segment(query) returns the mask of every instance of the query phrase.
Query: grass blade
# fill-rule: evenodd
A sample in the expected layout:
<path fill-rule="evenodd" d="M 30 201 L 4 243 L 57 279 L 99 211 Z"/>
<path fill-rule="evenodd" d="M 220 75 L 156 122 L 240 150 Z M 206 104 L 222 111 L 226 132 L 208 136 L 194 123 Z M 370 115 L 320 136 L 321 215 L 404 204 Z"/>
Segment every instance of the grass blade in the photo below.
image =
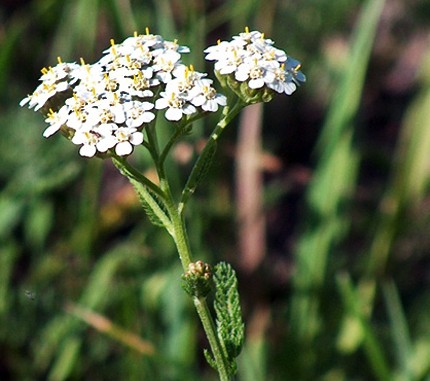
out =
<path fill-rule="evenodd" d="M 348 274 L 342 274 L 337 277 L 337 285 L 345 308 L 348 314 L 354 318 L 360 325 L 364 338 L 364 350 L 371 367 L 377 380 L 382 381 L 392 381 L 392 378 L 390 374 L 390 369 L 385 358 L 384 352 L 380 344 L 371 327 L 370 322 L 361 309 L 362 301 L 359 293 L 354 288 Z"/>
<path fill-rule="evenodd" d="M 353 119 L 359 107 L 366 71 L 378 21 L 384 4 L 383 0 L 367 1 L 361 13 L 350 55 L 343 77 L 332 102 L 316 151 L 319 161 L 307 194 L 309 217 L 296 251 L 297 270 L 294 280 L 295 294 L 292 299 L 291 310 L 292 333 L 308 342 L 318 333 L 319 320 L 318 313 L 319 304 L 317 292 L 324 282 L 328 257 L 331 249 L 344 235 L 347 224 L 342 207 L 348 199 L 355 186 L 358 163 L 358 157 L 352 143 L 353 129 Z"/>
<path fill-rule="evenodd" d="M 413 379 L 410 364 L 410 360 L 412 353 L 412 346 L 410 340 L 409 329 L 397 290 L 393 282 L 388 282 L 383 286 L 383 290 L 391 327 L 391 333 L 393 338 L 398 367 L 400 372 L 400 379 L 404 381 L 413 381 Z"/>
<path fill-rule="evenodd" d="M 423 73 L 424 85 L 421 91 L 410 106 L 404 119 L 391 177 L 385 195 L 381 201 L 380 216 L 370 251 L 367 271 L 369 275 L 383 273 L 395 235 L 398 230 L 401 217 L 406 208 L 415 207 L 423 200 L 430 177 L 428 166 L 428 154 L 430 150 L 430 68 L 430 49 L 422 66 L 427 72 Z"/>

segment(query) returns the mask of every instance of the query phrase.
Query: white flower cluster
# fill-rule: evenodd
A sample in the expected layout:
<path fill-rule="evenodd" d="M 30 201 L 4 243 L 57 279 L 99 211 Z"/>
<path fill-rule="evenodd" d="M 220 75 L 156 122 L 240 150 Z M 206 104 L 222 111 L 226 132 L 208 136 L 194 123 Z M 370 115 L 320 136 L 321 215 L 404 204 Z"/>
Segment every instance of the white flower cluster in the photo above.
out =
<path fill-rule="evenodd" d="M 300 82 L 304 82 L 306 78 L 299 70 L 301 66 L 299 62 L 286 54 L 283 50 L 278 49 L 273 46 L 273 41 L 265 38 L 263 33 L 246 29 L 245 32 L 233 37 L 233 41 L 218 41 L 217 45 L 209 47 L 204 51 L 206 54 L 206 60 L 211 61 L 215 61 L 215 69 L 221 76 L 231 76 L 236 82 L 247 83 L 248 88 L 256 90 L 268 88 L 278 93 L 292 94 L 296 89 Z"/>
<path fill-rule="evenodd" d="M 118 45 L 111 41 L 111 47 L 104 51 L 104 56 L 94 64 L 63 63 L 60 59 L 58 65 L 42 70 L 41 83 L 32 94 L 21 101 L 20 106 L 28 105 L 36 111 L 40 109 L 45 112 L 48 126 L 43 135 L 47 138 L 60 130 L 75 144 L 80 145 L 80 155 L 89 157 L 112 150 L 118 155 L 123 156 L 131 154 L 134 146 L 142 144 L 144 139 L 142 128 L 155 119 L 155 110 L 165 109 L 165 117 L 171 121 L 180 121 L 184 115 L 207 111 L 214 112 L 226 104 L 226 99 L 223 95 L 217 94 L 210 79 L 205 78 L 206 74 L 199 73 L 181 63 L 181 53 L 188 53 L 189 49 L 174 42 L 166 41 L 160 36 L 151 34 L 147 31 L 144 35 L 134 35 Z"/>

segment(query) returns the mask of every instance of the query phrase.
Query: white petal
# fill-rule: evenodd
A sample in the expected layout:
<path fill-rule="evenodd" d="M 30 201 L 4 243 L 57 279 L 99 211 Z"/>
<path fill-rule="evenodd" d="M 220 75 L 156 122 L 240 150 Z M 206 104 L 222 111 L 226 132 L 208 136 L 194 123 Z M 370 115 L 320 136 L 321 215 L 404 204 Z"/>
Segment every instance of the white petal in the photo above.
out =
<path fill-rule="evenodd" d="M 143 110 L 147 111 L 152 109 L 154 108 L 154 104 L 153 103 L 144 101 L 145 102 L 140 102 L 140 106 Z"/>
<path fill-rule="evenodd" d="M 96 153 L 97 151 L 95 146 L 93 145 L 84 145 L 80 148 L 79 153 L 80 155 L 86 157 L 93 157 Z"/>
<path fill-rule="evenodd" d="M 181 109 L 176 108 L 170 108 L 166 111 L 165 115 L 166 119 L 167 119 L 171 121 L 178 121 L 181 119 L 183 114 Z"/>
<path fill-rule="evenodd" d="M 129 142 L 125 141 L 126 142 L 121 142 L 116 145 L 115 150 L 116 153 L 121 156 L 128 155 L 132 152 L 133 148 L 133 147 Z"/>
<path fill-rule="evenodd" d="M 22 107 L 28 103 L 31 99 L 31 97 L 29 96 L 25 98 L 20 101 L 19 105 Z"/>
<path fill-rule="evenodd" d="M 268 83 L 272 82 L 276 80 L 276 76 L 275 73 L 274 73 L 270 71 L 266 71 L 264 77 L 265 82 Z"/>
<path fill-rule="evenodd" d="M 61 92 L 67 90 L 68 86 L 69 87 L 67 82 L 61 82 L 56 84 L 56 92 Z"/>
<path fill-rule="evenodd" d="M 268 87 L 279 93 L 283 93 L 285 89 L 285 86 L 278 81 L 274 82 L 272 82 L 267 84 Z"/>
<path fill-rule="evenodd" d="M 206 111 L 215 112 L 218 110 L 218 104 L 213 100 L 209 100 L 204 104 L 202 105 L 202 109 Z"/>
<path fill-rule="evenodd" d="M 113 147 L 117 142 L 117 140 L 112 136 L 110 136 L 100 140 L 97 144 L 97 150 L 101 152 L 105 152 L 109 149 Z"/>
<path fill-rule="evenodd" d="M 152 121 L 155 117 L 155 115 L 153 113 L 149 112 L 144 112 L 141 116 L 141 121 L 142 119 L 143 123 L 148 123 Z"/>
<path fill-rule="evenodd" d="M 219 69 L 215 68 L 217 71 L 218 69 L 220 73 L 226 75 L 224 74 L 229 74 L 233 73 L 236 69 L 236 66 L 234 65 L 223 64 L 218 66 L 220 66 L 220 68 Z"/>
<path fill-rule="evenodd" d="M 155 108 L 158 109 L 163 109 L 167 107 L 168 107 L 168 103 L 166 99 L 164 98 L 159 98 L 161 99 L 157 99 L 155 104 Z"/>
<path fill-rule="evenodd" d="M 202 106 L 206 101 L 206 97 L 202 94 L 195 96 L 191 101 L 193 105 L 198 106 Z"/>
<path fill-rule="evenodd" d="M 264 80 L 262 78 L 259 78 L 255 79 L 251 79 L 248 84 L 251 89 L 258 89 L 264 86 Z"/>
<path fill-rule="evenodd" d="M 43 131 L 43 135 L 46 139 L 47 138 L 51 136 L 55 133 L 61 128 L 61 124 L 59 123 L 55 123 L 57 124 L 54 124 L 45 129 L 44 133 Z"/>
<path fill-rule="evenodd" d="M 195 112 L 196 112 L 196 108 L 192 105 L 191 104 L 187 104 L 183 106 L 182 111 L 184 114 L 189 115 Z"/>
<path fill-rule="evenodd" d="M 227 104 L 227 100 L 226 96 L 225 96 L 221 94 L 217 94 L 215 99 L 219 105 L 224 106 Z"/>
<path fill-rule="evenodd" d="M 248 71 L 244 70 L 239 70 L 235 72 L 235 79 L 242 82 L 247 80 L 249 78 L 249 74 Z"/>
<path fill-rule="evenodd" d="M 131 134 L 129 141 L 134 145 L 138 145 L 142 144 L 143 140 L 143 133 L 139 132 L 133 132 L 135 133 Z"/>
<path fill-rule="evenodd" d="M 113 106 L 112 109 L 111 109 L 114 115 L 114 121 L 119 124 L 124 123 L 125 121 L 125 113 L 122 106 L 120 105 L 115 105 L 117 106 Z"/>
<path fill-rule="evenodd" d="M 291 95 L 296 89 L 296 85 L 294 83 L 290 82 L 291 83 L 286 83 L 285 86 L 285 92 L 287 95 Z"/>
<path fill-rule="evenodd" d="M 71 138 L 73 144 L 79 145 L 85 143 L 87 140 L 84 134 L 79 133 L 75 133 L 75 134 L 72 139 Z"/>

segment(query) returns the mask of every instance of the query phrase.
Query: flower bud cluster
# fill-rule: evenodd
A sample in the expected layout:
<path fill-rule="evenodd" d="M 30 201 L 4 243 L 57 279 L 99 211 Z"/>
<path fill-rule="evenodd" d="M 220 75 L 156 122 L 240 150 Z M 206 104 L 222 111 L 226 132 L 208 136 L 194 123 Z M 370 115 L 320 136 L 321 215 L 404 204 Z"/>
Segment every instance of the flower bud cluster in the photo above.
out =
<path fill-rule="evenodd" d="M 83 156 L 90 157 L 111 151 L 121 156 L 132 154 L 134 146 L 142 144 L 144 139 L 142 129 L 156 118 L 156 110 L 165 110 L 166 119 L 177 122 L 191 114 L 202 112 L 216 112 L 220 106 L 226 105 L 226 98 L 216 92 L 212 85 L 212 80 L 205 78 L 206 74 L 197 72 L 183 64 L 181 60 L 181 53 L 189 53 L 189 48 L 170 41 L 165 41 L 160 35 L 150 35 L 148 31 L 143 35 L 135 35 L 118 44 L 111 40 L 111 47 L 104 51 L 103 57 L 94 64 L 63 63 L 59 58 L 58 66 L 42 69 L 41 83 L 32 94 L 22 100 L 20 105 L 44 112 L 48 125 L 43 135 L 48 137 L 60 131 L 75 144 L 81 146 L 79 153 Z"/>
<path fill-rule="evenodd" d="M 206 297 L 211 290 L 212 286 L 212 282 L 213 274 L 212 269 L 210 265 L 199 260 L 200 261 L 190 263 L 188 267 L 188 271 L 185 272 L 182 277 L 183 283 L 183 288 L 189 295 L 199 297 Z"/>
<path fill-rule="evenodd" d="M 222 84 L 229 87 L 247 103 L 254 103 L 271 100 L 275 93 L 284 93 L 288 95 L 292 94 L 300 83 L 307 80 L 300 70 L 301 64 L 296 60 L 286 54 L 283 50 L 275 48 L 272 40 L 265 38 L 263 33 L 246 29 L 245 32 L 233 37 L 232 41 L 218 41 L 218 45 L 210 46 L 205 51 L 207 61 L 215 61 L 215 71 Z"/>

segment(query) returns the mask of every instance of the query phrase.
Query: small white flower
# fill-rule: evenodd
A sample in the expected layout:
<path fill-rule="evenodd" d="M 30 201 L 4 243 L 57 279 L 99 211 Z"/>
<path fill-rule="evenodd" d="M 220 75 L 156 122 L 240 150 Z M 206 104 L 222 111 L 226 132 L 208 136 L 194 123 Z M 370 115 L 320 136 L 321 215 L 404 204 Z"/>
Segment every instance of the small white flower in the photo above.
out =
<path fill-rule="evenodd" d="M 113 132 L 117 130 L 117 125 L 112 123 L 108 123 L 106 124 L 102 124 L 93 130 L 98 134 L 99 141 L 95 144 L 98 151 L 103 153 L 114 147 L 117 143 L 117 140 L 113 134 Z"/>
<path fill-rule="evenodd" d="M 182 54 L 183 53 L 190 53 L 190 51 L 189 47 L 179 45 L 176 40 L 174 41 L 164 41 L 163 46 L 164 44 L 165 49 L 170 50 L 172 50 Z"/>
<path fill-rule="evenodd" d="M 125 47 L 127 47 L 131 49 L 131 50 L 135 50 L 141 48 L 141 47 L 152 48 L 157 45 L 158 45 L 162 44 L 164 40 L 163 39 L 160 35 L 155 35 L 147 33 L 148 34 L 137 35 L 136 33 L 135 36 L 127 38 L 122 44 Z"/>
<path fill-rule="evenodd" d="M 206 60 L 215 60 L 215 70 L 219 71 L 223 75 L 229 74 L 235 72 L 239 66 L 243 63 L 245 58 L 249 56 L 249 53 L 239 44 L 235 42 L 237 41 L 231 42 L 222 41 L 218 45 L 210 47 L 205 50 L 206 56 Z"/>
<path fill-rule="evenodd" d="M 117 155 L 123 156 L 131 154 L 133 150 L 133 146 L 142 144 L 143 140 L 143 134 L 134 128 L 130 128 L 122 127 L 115 130 L 115 136 L 118 142 L 115 147 L 115 151 Z"/>
<path fill-rule="evenodd" d="M 153 78 L 148 79 L 144 77 L 144 75 L 140 72 L 131 78 L 123 78 L 120 83 L 120 86 L 118 90 L 121 93 L 127 93 L 133 96 L 139 97 L 140 98 L 151 97 L 155 94 L 149 88 L 156 86 L 160 83 L 157 79 Z"/>
<path fill-rule="evenodd" d="M 78 80 L 88 88 L 96 87 L 101 82 L 104 77 L 104 71 L 102 66 L 96 63 L 96 64 L 91 65 L 83 63 L 82 65 L 77 65 L 69 74 L 71 78 L 70 84 L 75 84 Z"/>
<path fill-rule="evenodd" d="M 93 129 L 88 131 L 82 130 L 76 131 L 72 139 L 72 142 L 77 145 L 82 145 L 79 151 L 81 156 L 89 157 L 93 157 L 98 152 L 106 152 L 108 149 L 113 148 L 118 141 L 116 137 L 112 134 L 116 130 L 116 126 L 111 124 L 103 124 Z"/>
<path fill-rule="evenodd" d="M 145 123 L 150 123 L 156 117 L 153 113 L 148 111 L 154 108 L 154 104 L 147 102 L 131 101 L 133 102 L 128 102 L 124 105 L 124 109 L 126 114 L 126 118 L 125 123 L 128 127 L 132 128 L 136 128 L 141 126 Z"/>
<path fill-rule="evenodd" d="M 96 106 L 98 110 L 99 114 L 99 119 L 98 123 L 103 124 L 112 123 L 119 124 L 124 123 L 126 118 L 125 113 L 124 106 L 121 104 L 116 102 L 112 104 L 112 103 L 107 100 L 102 99 L 97 102 L 94 106 Z"/>
<path fill-rule="evenodd" d="M 82 110 L 84 106 L 88 103 L 87 100 L 80 97 L 75 93 L 74 92 L 73 96 L 67 99 L 66 99 L 65 103 L 69 108 L 69 109 L 74 111 L 81 110 Z"/>
<path fill-rule="evenodd" d="M 82 145 L 79 151 L 80 155 L 86 157 L 92 157 L 98 152 L 96 147 L 97 143 L 101 140 L 101 136 L 97 133 L 93 131 L 76 131 L 72 139 L 72 142 L 77 145 Z"/>
<path fill-rule="evenodd" d="M 253 60 L 248 60 L 244 63 L 240 65 L 235 73 L 235 79 L 241 82 L 248 81 L 248 86 L 252 89 L 258 89 L 263 87 L 267 83 L 271 83 L 274 79 L 275 75 L 264 67 L 264 63 L 261 62 L 256 59 L 251 59 Z"/>
<path fill-rule="evenodd" d="M 167 108 L 165 115 L 166 119 L 173 121 L 179 121 L 183 115 L 189 115 L 196 112 L 196 108 L 192 105 L 188 103 L 181 95 L 179 90 L 173 86 L 168 86 L 173 83 L 171 81 L 166 87 L 166 91 L 161 93 L 161 98 L 157 99 L 155 106 L 156 109 L 163 109 Z"/>
<path fill-rule="evenodd" d="M 61 107 L 61 108 L 58 112 L 54 112 L 51 108 L 45 120 L 45 122 L 49 123 L 50 127 L 46 128 L 43 134 L 43 135 L 46 139 L 58 131 L 67 122 L 69 111 L 69 109 L 67 105 L 65 105 Z"/>
<path fill-rule="evenodd" d="M 42 75 L 40 78 L 41 81 L 51 83 L 57 82 L 66 79 L 71 71 L 75 70 L 79 65 L 72 63 L 62 63 L 59 57 L 58 59 L 59 63 L 56 66 L 42 69 Z"/>
<path fill-rule="evenodd" d="M 297 86 L 292 80 L 288 80 L 288 74 L 285 70 L 285 65 L 283 65 L 273 70 L 274 80 L 268 83 L 267 86 L 272 89 L 279 93 L 284 93 L 290 95 L 296 90 Z"/>
<path fill-rule="evenodd" d="M 161 54 L 154 58 L 154 63 L 153 68 L 156 73 L 156 75 L 161 81 L 165 83 L 169 82 L 172 78 L 172 73 L 174 69 L 181 65 L 180 60 L 181 55 L 177 52 L 173 50 L 166 50 Z"/>
<path fill-rule="evenodd" d="M 190 68 L 185 65 L 180 65 L 175 69 L 173 73 L 175 78 L 169 82 L 168 86 L 171 90 L 173 88 L 178 91 L 183 98 L 187 100 L 189 99 L 188 93 L 194 86 L 195 82 L 206 76 L 206 74 L 195 71 L 192 67 Z"/>
<path fill-rule="evenodd" d="M 79 130 L 88 131 L 97 125 L 100 121 L 101 114 L 99 109 L 95 107 L 89 106 L 91 105 L 87 105 L 80 109 L 72 111 L 70 114 L 67 121 L 67 126 L 75 130 Z"/>
<path fill-rule="evenodd" d="M 244 45 L 251 43 L 256 40 L 259 39 L 263 38 L 263 34 L 261 32 L 257 31 L 252 31 L 250 32 L 248 28 L 245 28 L 245 32 L 239 33 L 239 36 L 233 36 L 233 40 L 241 43 Z"/>
<path fill-rule="evenodd" d="M 275 48 L 271 46 L 265 45 L 261 52 L 262 56 L 265 61 L 272 61 L 270 60 L 276 61 L 280 63 L 285 62 L 287 59 L 287 55 L 283 50 Z"/>
<path fill-rule="evenodd" d="M 205 79 L 200 80 L 196 81 L 194 88 L 190 92 L 191 103 L 195 106 L 200 107 L 205 111 L 216 112 L 220 105 L 225 107 L 226 103 L 226 96 L 216 93 L 216 91 L 211 85 L 213 80 Z"/>
<path fill-rule="evenodd" d="M 21 107 L 28 103 L 30 108 L 34 108 L 35 112 L 42 108 L 51 97 L 60 92 L 66 91 L 70 87 L 66 81 L 62 81 L 60 82 L 52 82 L 54 83 L 47 82 L 43 82 L 34 90 L 33 94 L 29 95 L 20 102 Z"/>

